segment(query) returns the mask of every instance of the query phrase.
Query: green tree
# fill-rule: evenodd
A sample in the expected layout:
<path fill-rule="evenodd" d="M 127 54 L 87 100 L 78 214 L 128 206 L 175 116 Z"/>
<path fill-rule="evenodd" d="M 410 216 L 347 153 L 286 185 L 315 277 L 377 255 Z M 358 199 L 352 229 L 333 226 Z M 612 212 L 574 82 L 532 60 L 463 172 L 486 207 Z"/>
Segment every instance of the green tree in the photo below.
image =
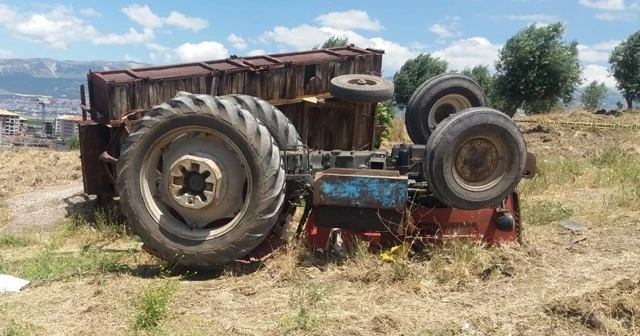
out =
<path fill-rule="evenodd" d="M 607 92 L 607 89 L 604 83 L 600 83 L 594 80 L 587 86 L 581 95 L 580 98 L 581 103 L 584 107 L 593 111 L 600 108 L 605 97 Z"/>
<path fill-rule="evenodd" d="M 375 145 L 376 149 L 380 148 L 383 139 L 389 139 L 389 129 L 392 125 L 394 114 L 394 109 L 392 103 L 386 102 L 377 104 L 377 125 L 383 126 L 384 130 L 380 133 L 376 132 L 376 141 Z"/>
<path fill-rule="evenodd" d="M 344 47 L 349 45 L 349 41 L 347 37 L 345 36 L 342 37 L 338 36 L 333 36 L 328 39 L 322 44 L 318 44 L 313 47 L 312 50 L 325 49 L 329 48 Z"/>
<path fill-rule="evenodd" d="M 427 53 L 421 54 L 415 58 L 407 60 L 399 70 L 394 74 L 393 79 L 395 88 L 394 97 L 394 102 L 400 107 L 405 107 L 414 91 L 425 81 L 432 77 L 439 75 L 446 72 L 448 67 L 448 61 L 431 55 Z"/>
<path fill-rule="evenodd" d="M 618 89 L 621 90 L 629 109 L 633 109 L 633 101 L 640 101 L 640 30 L 621 42 L 612 52 L 609 60 L 610 66 L 610 72 L 616 80 Z"/>
<path fill-rule="evenodd" d="M 484 64 L 473 67 L 474 68 L 467 67 L 462 70 L 461 73 L 469 77 L 475 81 L 480 85 L 484 92 L 490 107 L 497 108 L 500 106 L 499 99 L 495 94 L 495 75 L 492 75 L 489 70 L 489 66 Z"/>
<path fill-rule="evenodd" d="M 71 137 L 66 140 L 65 143 L 66 147 L 70 150 L 76 150 L 80 148 L 79 139 L 79 135 L 78 133 L 74 133 Z"/>
<path fill-rule="evenodd" d="M 561 100 L 565 104 L 571 103 L 575 88 L 582 83 L 582 70 L 576 41 L 569 42 L 561 41 L 565 31 L 563 23 L 555 23 L 544 27 L 528 26 L 509 39 L 499 53 L 499 59 L 495 62 L 496 72 L 496 93 L 504 102 L 503 110 L 511 115 L 519 108 L 524 108 L 527 113 L 546 113 Z"/>

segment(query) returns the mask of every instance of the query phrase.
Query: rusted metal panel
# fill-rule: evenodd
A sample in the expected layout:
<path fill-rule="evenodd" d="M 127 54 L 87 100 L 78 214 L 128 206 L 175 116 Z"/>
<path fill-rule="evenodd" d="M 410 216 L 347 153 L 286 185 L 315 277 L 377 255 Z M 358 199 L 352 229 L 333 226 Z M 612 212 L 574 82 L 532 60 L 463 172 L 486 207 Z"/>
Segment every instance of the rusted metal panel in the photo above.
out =
<path fill-rule="evenodd" d="M 91 195 L 100 195 L 111 194 L 115 191 L 99 161 L 99 157 L 104 151 L 107 146 L 110 139 L 110 128 L 103 124 L 98 124 L 90 120 L 79 123 L 79 132 L 80 154 L 82 169 L 84 189 L 85 193 Z"/>
<path fill-rule="evenodd" d="M 382 170 L 358 169 L 333 168 L 317 173 L 314 183 L 313 206 L 343 206 L 355 208 L 390 209 L 401 211 L 406 210 L 408 189 L 408 177 L 400 175 L 398 171 Z"/>

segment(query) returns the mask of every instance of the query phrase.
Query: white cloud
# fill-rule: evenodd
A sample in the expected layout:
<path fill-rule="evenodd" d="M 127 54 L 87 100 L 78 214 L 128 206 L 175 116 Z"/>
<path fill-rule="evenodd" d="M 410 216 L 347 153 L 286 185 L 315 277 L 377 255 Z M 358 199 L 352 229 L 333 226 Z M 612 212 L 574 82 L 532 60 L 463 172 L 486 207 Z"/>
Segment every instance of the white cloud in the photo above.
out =
<path fill-rule="evenodd" d="M 0 49 L 0 58 L 8 58 L 13 57 L 16 55 L 10 50 Z"/>
<path fill-rule="evenodd" d="M 481 37 L 473 37 L 466 39 L 458 40 L 451 43 L 445 48 L 432 53 L 433 56 L 440 57 L 448 61 L 450 69 L 462 70 L 465 67 L 471 67 L 482 64 L 488 65 L 492 72 L 494 68 L 494 62 L 498 59 L 498 55 L 501 45 L 491 43 L 487 38 Z"/>
<path fill-rule="evenodd" d="M 624 10 L 625 8 L 624 0 L 579 0 L 579 4 L 580 4 L 586 7 L 603 10 Z"/>
<path fill-rule="evenodd" d="M 497 18 L 503 18 L 508 20 L 517 21 L 523 21 L 544 22 L 553 22 L 561 20 L 559 17 L 553 15 L 543 14 L 526 14 L 524 15 L 504 15 Z"/>
<path fill-rule="evenodd" d="M 613 40 L 608 41 L 590 45 L 578 45 L 578 49 L 580 53 L 580 57 L 581 61 L 589 63 L 598 62 L 604 62 L 608 61 L 611 51 L 622 41 Z"/>
<path fill-rule="evenodd" d="M 113 33 L 107 34 L 100 33 L 95 27 L 78 17 L 72 8 L 60 5 L 50 6 L 47 11 L 33 13 L 29 12 L 21 12 L 13 8 L 0 4 L 0 25 L 16 37 L 31 42 L 43 44 L 54 49 L 65 49 L 73 43 L 90 43 L 95 45 L 104 44 L 133 44 L 149 42 L 154 38 L 153 30 L 144 29 L 141 33 L 131 27 L 125 34 L 117 34 Z"/>
<path fill-rule="evenodd" d="M 504 19 L 512 21 L 527 21 L 527 25 L 533 24 L 538 27 L 546 26 L 552 23 L 563 21 L 560 17 L 554 15 L 544 14 L 513 14 L 509 15 L 495 16 L 492 18 L 499 19 Z"/>
<path fill-rule="evenodd" d="M 634 20 L 636 16 L 634 13 L 628 12 L 603 12 L 599 13 L 597 13 L 594 17 L 599 20 L 606 21 L 632 21 Z"/>
<path fill-rule="evenodd" d="M 122 34 L 110 34 L 93 37 L 92 44 L 101 45 L 105 44 L 112 45 L 141 44 L 150 41 L 154 39 L 154 33 L 152 29 L 148 28 L 144 28 L 142 32 L 138 32 L 135 28 L 129 28 L 129 32 Z"/>
<path fill-rule="evenodd" d="M 262 49 L 256 49 L 249 51 L 247 54 L 247 56 L 252 56 L 265 55 L 266 53 L 266 51 Z"/>
<path fill-rule="evenodd" d="M 614 89 L 616 89 L 616 82 L 614 78 L 609 74 L 607 67 L 600 65 L 590 64 L 586 65 L 583 71 L 583 76 L 585 77 L 585 81 L 579 86 L 583 87 L 586 86 L 593 81 L 596 80 L 600 82 L 604 82 L 607 87 Z"/>
<path fill-rule="evenodd" d="M 204 41 L 197 43 L 186 43 L 181 45 L 174 49 L 169 48 L 155 43 L 151 43 L 147 44 L 147 48 L 151 51 L 149 55 L 153 62 L 169 63 L 176 62 L 192 62 L 222 59 L 229 57 L 229 52 L 221 43 L 213 41 Z"/>
<path fill-rule="evenodd" d="M 137 62 L 141 62 L 142 61 L 138 58 L 134 56 L 128 55 L 130 54 L 125 54 L 123 57 L 124 60 L 127 61 Z"/>
<path fill-rule="evenodd" d="M 207 28 L 209 26 L 209 22 L 205 19 L 194 17 L 190 17 L 186 16 L 180 12 L 172 11 L 167 18 L 164 19 L 165 24 L 178 27 L 184 29 L 188 29 L 196 32 L 203 29 Z"/>
<path fill-rule="evenodd" d="M 407 59 L 416 57 L 419 53 L 413 49 L 407 47 L 391 41 L 385 40 L 379 37 L 369 38 L 363 36 L 351 30 L 344 30 L 327 27 L 317 27 L 304 24 L 297 27 L 290 28 L 279 26 L 265 32 L 260 36 L 259 40 L 264 43 L 275 42 L 279 51 L 284 51 L 288 49 L 303 50 L 310 49 L 317 44 L 321 44 L 326 40 L 333 36 L 343 36 L 348 38 L 349 42 L 364 48 L 368 47 L 372 48 L 385 50 L 385 54 L 383 57 L 383 71 L 393 73 L 398 70 Z"/>
<path fill-rule="evenodd" d="M 85 16 L 90 17 L 99 17 L 102 15 L 94 9 L 92 8 L 85 8 L 80 10 L 80 13 Z"/>
<path fill-rule="evenodd" d="M 159 28 L 163 26 L 163 19 L 151 11 L 151 9 L 146 5 L 142 6 L 137 4 L 133 4 L 123 8 L 120 10 L 131 20 L 137 23 L 141 26 L 147 28 Z"/>
<path fill-rule="evenodd" d="M 366 11 L 354 10 L 349 10 L 344 12 L 333 12 L 321 15 L 314 19 L 315 22 L 319 22 L 322 26 L 340 29 L 363 30 L 379 31 L 384 29 L 379 20 L 375 20 L 369 17 L 368 13 Z"/>
<path fill-rule="evenodd" d="M 461 25 L 461 21 L 459 15 L 454 17 L 445 17 L 444 20 L 438 23 L 430 25 L 427 30 L 437 35 L 439 38 L 444 39 L 461 36 L 462 34 L 460 30 Z"/>
<path fill-rule="evenodd" d="M 209 22 L 205 19 L 193 17 L 189 17 L 179 12 L 174 11 L 170 12 L 169 16 L 165 18 L 160 17 L 151 10 L 148 5 L 143 5 L 133 4 L 123 8 L 120 10 L 130 19 L 145 28 L 154 29 L 163 27 L 164 25 L 168 25 L 191 30 L 196 32 L 209 26 Z"/>
<path fill-rule="evenodd" d="M 236 49 L 242 50 L 246 49 L 248 45 L 244 38 L 243 38 L 232 33 L 227 38 L 229 42 L 231 42 Z"/>

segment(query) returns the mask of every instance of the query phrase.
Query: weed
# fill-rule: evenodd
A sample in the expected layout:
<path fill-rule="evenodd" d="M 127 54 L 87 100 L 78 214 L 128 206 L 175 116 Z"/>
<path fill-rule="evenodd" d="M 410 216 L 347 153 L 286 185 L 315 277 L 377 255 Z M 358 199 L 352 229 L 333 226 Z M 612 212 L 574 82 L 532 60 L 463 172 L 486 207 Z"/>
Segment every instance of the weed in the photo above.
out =
<path fill-rule="evenodd" d="M 444 284 L 456 279 L 464 280 L 466 277 L 481 275 L 491 260 L 492 252 L 486 249 L 482 244 L 475 241 L 467 241 L 460 239 L 453 239 L 444 243 L 444 245 L 433 249 L 431 259 L 428 263 L 428 269 L 435 279 L 437 283 Z"/>
<path fill-rule="evenodd" d="M 528 224 L 534 226 L 545 225 L 552 222 L 568 218 L 573 215 L 573 209 L 569 208 L 558 202 L 545 200 L 543 201 L 536 201 L 532 200 L 522 205 L 522 219 Z"/>
<path fill-rule="evenodd" d="M 63 234 L 68 235 L 72 235 L 76 234 L 78 230 L 82 230 L 86 229 L 99 232 L 102 238 L 111 239 L 122 238 L 128 234 L 127 225 L 116 210 L 109 210 L 97 209 L 93 214 L 93 218 L 90 218 L 78 212 L 72 214 L 63 227 Z"/>
<path fill-rule="evenodd" d="M 25 247 L 29 246 L 33 244 L 33 242 L 30 238 L 23 236 L 14 235 L 5 233 L 0 233 L 0 249 L 5 248 L 14 248 Z"/>
<path fill-rule="evenodd" d="M 33 258 L 12 262 L 8 262 L 4 264 L 5 271 L 20 277 L 28 279 L 32 281 L 41 280 L 46 280 L 61 277 L 83 276 L 102 273 L 117 272 L 121 272 L 127 269 L 126 265 L 122 261 L 123 253 L 109 253 L 98 250 L 85 251 L 78 253 L 57 253 L 50 247 L 46 247 Z"/>
<path fill-rule="evenodd" d="M 169 305 L 175 296 L 178 288 L 178 282 L 174 279 L 161 279 L 157 282 L 149 283 L 143 287 L 138 296 L 135 303 L 136 311 L 135 317 L 133 323 L 133 329 L 136 331 L 148 330 L 159 326 L 161 321 L 168 316 L 169 309 Z"/>
<path fill-rule="evenodd" d="M 326 299 L 330 292 L 328 287 L 319 284 L 302 282 L 292 292 L 289 303 L 295 312 L 290 316 L 285 317 L 281 322 L 281 327 L 286 335 L 296 331 L 309 332 L 315 330 L 321 326 L 320 322 L 321 320 L 318 316 L 318 310 L 320 310 L 320 304 Z"/>
<path fill-rule="evenodd" d="M 32 335 L 35 331 L 35 327 L 27 323 L 19 323 L 13 320 L 12 319 L 0 332 L 0 336 L 23 336 Z"/>

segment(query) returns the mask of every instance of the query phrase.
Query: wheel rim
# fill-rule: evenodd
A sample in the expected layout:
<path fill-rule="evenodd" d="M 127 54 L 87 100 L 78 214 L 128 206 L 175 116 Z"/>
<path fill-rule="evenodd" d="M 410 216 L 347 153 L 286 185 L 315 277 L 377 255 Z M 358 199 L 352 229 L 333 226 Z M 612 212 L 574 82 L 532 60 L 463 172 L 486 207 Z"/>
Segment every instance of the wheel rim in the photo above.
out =
<path fill-rule="evenodd" d="M 365 78 L 354 78 L 347 81 L 347 83 L 351 85 L 360 87 L 373 86 L 378 85 L 377 81 Z"/>
<path fill-rule="evenodd" d="M 239 148 L 227 137 L 221 133 L 208 128 L 196 126 L 189 126 L 176 129 L 164 135 L 153 144 L 145 155 L 140 173 L 140 187 L 142 198 L 149 213 L 162 229 L 183 238 L 193 240 L 208 240 L 225 234 L 235 227 L 246 212 L 252 193 L 251 176 L 246 159 Z"/>
<path fill-rule="evenodd" d="M 509 161 L 506 145 L 498 137 L 491 135 L 484 135 L 469 139 L 456 148 L 452 170 L 453 176 L 456 182 L 465 189 L 475 192 L 479 192 L 487 190 L 498 184 L 505 175 Z"/>
<path fill-rule="evenodd" d="M 465 109 L 471 108 L 472 106 L 471 102 L 465 97 L 461 95 L 457 94 L 449 94 L 451 95 L 446 95 L 438 100 L 432 107 L 429 112 L 428 116 L 427 125 L 432 130 L 441 122 L 450 115 Z"/>

